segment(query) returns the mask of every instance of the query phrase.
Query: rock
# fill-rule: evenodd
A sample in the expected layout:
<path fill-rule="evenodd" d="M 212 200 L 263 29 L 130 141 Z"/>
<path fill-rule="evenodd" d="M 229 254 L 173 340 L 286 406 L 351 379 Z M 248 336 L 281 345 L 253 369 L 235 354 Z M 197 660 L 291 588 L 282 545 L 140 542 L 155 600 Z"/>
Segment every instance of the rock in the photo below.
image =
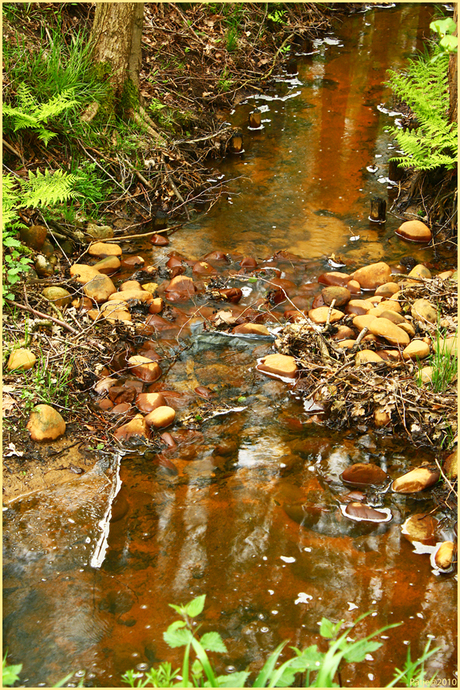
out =
<path fill-rule="evenodd" d="M 305 321 L 307 316 L 305 312 L 297 309 L 286 310 L 283 314 L 283 317 L 288 321 L 292 323 L 300 322 L 301 321 Z"/>
<path fill-rule="evenodd" d="M 120 286 L 119 290 L 120 292 L 133 290 L 140 291 L 143 289 L 143 288 L 139 282 L 140 281 L 134 280 L 128 280 L 123 282 Z"/>
<path fill-rule="evenodd" d="M 126 302 L 130 300 L 135 300 L 139 302 L 150 302 L 154 299 L 152 294 L 142 289 L 123 290 L 118 292 L 114 289 L 113 293 L 108 296 L 108 301 L 122 301 Z"/>
<path fill-rule="evenodd" d="M 376 316 L 367 314 L 362 315 L 358 315 L 353 318 L 353 325 L 361 331 L 365 328 L 369 328 L 371 323 L 376 319 Z"/>
<path fill-rule="evenodd" d="M 443 470 L 448 479 L 453 480 L 457 479 L 458 450 L 457 449 L 449 455 L 444 461 L 443 466 Z"/>
<path fill-rule="evenodd" d="M 399 326 L 401 326 L 408 323 L 404 317 L 399 313 L 395 311 L 391 310 L 384 310 L 376 308 L 375 316 L 388 319 L 393 323 Z"/>
<path fill-rule="evenodd" d="M 145 262 L 144 258 L 138 255 L 134 255 L 132 256 L 128 256 L 121 259 L 121 266 L 124 268 L 132 268 L 139 267 L 143 266 Z"/>
<path fill-rule="evenodd" d="M 353 339 L 345 339 L 343 340 L 342 340 L 337 343 L 337 347 L 341 348 L 342 349 L 352 349 L 355 345 L 357 340 Z"/>
<path fill-rule="evenodd" d="M 362 521 L 380 523 L 385 523 L 391 521 L 392 517 L 391 510 L 387 509 L 378 510 L 361 502 L 351 502 L 342 509 L 342 514 L 351 519 L 357 521 Z"/>
<path fill-rule="evenodd" d="M 201 397 L 207 399 L 211 398 L 215 396 L 215 394 L 212 390 L 207 387 L 203 386 L 197 386 L 194 390 L 195 393 Z"/>
<path fill-rule="evenodd" d="M 169 239 L 163 235 L 161 235 L 157 233 L 153 234 L 150 240 L 151 243 L 156 246 L 165 246 L 169 245 Z"/>
<path fill-rule="evenodd" d="M 195 294 L 196 290 L 193 280 L 189 277 L 182 275 L 176 275 L 170 282 L 165 291 L 167 299 L 168 297 L 168 293 L 173 293 L 175 292 L 182 296 L 183 298 L 188 299 Z"/>
<path fill-rule="evenodd" d="M 153 298 L 149 306 L 149 314 L 160 314 L 164 307 L 164 303 L 162 298 L 158 297 L 157 298 Z"/>
<path fill-rule="evenodd" d="M 337 286 L 346 287 L 350 280 L 351 276 L 347 274 L 340 272 L 328 272 L 324 274 L 321 274 L 318 278 L 318 282 L 330 286 Z"/>
<path fill-rule="evenodd" d="M 409 335 L 399 327 L 388 319 L 377 317 L 370 323 L 369 328 L 370 332 L 375 335 L 383 338 L 394 345 L 401 346 L 407 346 L 410 341 Z"/>
<path fill-rule="evenodd" d="M 101 394 L 105 393 L 113 386 L 117 383 L 117 379 L 112 377 L 104 377 L 94 384 L 93 388 L 97 394 Z"/>
<path fill-rule="evenodd" d="M 260 371 L 267 374 L 273 374 L 288 378 L 295 378 L 297 371 L 297 366 L 294 357 L 280 354 L 271 354 L 262 359 L 256 368 Z"/>
<path fill-rule="evenodd" d="M 384 262 L 378 262 L 361 268 L 354 272 L 351 277 L 354 280 L 358 281 L 363 290 L 374 290 L 389 281 L 391 274 L 391 269 L 389 265 Z"/>
<path fill-rule="evenodd" d="M 232 329 L 232 333 L 250 334 L 265 335 L 270 335 L 270 333 L 266 326 L 262 324 L 258 324 L 247 322 L 249 323 L 244 323 L 239 325 Z"/>
<path fill-rule="evenodd" d="M 407 221 L 401 224 L 395 232 L 398 236 L 411 241 L 424 243 L 426 242 L 430 242 L 432 234 L 427 225 L 421 221 L 417 220 L 410 220 L 412 221 Z"/>
<path fill-rule="evenodd" d="M 34 265 L 36 271 L 39 277 L 48 277 L 54 274 L 54 264 L 49 260 L 42 254 L 38 254 L 35 258 Z"/>
<path fill-rule="evenodd" d="M 438 341 L 435 341 L 433 345 L 435 351 L 445 355 L 449 354 L 452 357 L 458 357 L 458 336 L 452 336 L 450 337 L 442 338 Z"/>
<path fill-rule="evenodd" d="M 99 256 L 103 257 L 110 256 L 122 256 L 122 250 L 120 246 L 116 244 L 109 244 L 101 242 L 96 242 L 89 247 L 88 252 L 91 256 Z"/>
<path fill-rule="evenodd" d="M 431 366 L 426 366 L 421 369 L 419 373 L 421 382 L 424 384 L 427 384 L 432 382 L 433 372 L 433 367 Z"/>
<path fill-rule="evenodd" d="M 110 309 L 106 310 L 102 313 L 103 317 L 110 323 L 115 323 L 118 321 L 128 322 L 132 322 L 132 317 L 130 313 L 124 309 L 120 308 L 115 308 L 110 310 Z M 87 314 L 91 316 L 91 311 Z"/>
<path fill-rule="evenodd" d="M 252 257 L 245 257 L 240 261 L 240 266 L 243 268 L 256 268 L 257 264 L 256 260 Z"/>
<path fill-rule="evenodd" d="M 137 397 L 135 403 L 140 412 L 147 414 L 151 412 L 155 409 L 161 406 L 166 406 L 166 402 L 162 394 L 158 392 L 159 393 L 140 393 Z"/>
<path fill-rule="evenodd" d="M 444 570 L 449 570 L 452 564 L 454 552 L 454 543 L 451 541 L 445 541 L 440 544 L 434 555 L 434 560 L 435 564 L 439 569 Z"/>
<path fill-rule="evenodd" d="M 361 287 L 358 281 L 354 280 L 350 280 L 346 285 L 346 287 L 352 295 L 353 294 L 361 294 Z"/>
<path fill-rule="evenodd" d="M 426 299 L 422 298 L 417 300 L 412 304 L 411 309 L 411 314 L 413 318 L 419 320 L 423 322 L 428 322 L 434 324 L 437 322 L 437 309 Z"/>
<path fill-rule="evenodd" d="M 405 494 L 418 492 L 430 487 L 438 481 L 440 474 L 439 470 L 430 469 L 425 467 L 418 467 L 405 474 L 393 481 L 392 486 L 393 491 L 397 493 L 401 493 Z"/>
<path fill-rule="evenodd" d="M 358 365 L 366 364 L 372 362 L 383 362 L 384 360 L 375 352 L 371 350 L 362 350 L 357 352 L 355 358 L 355 364 Z"/>
<path fill-rule="evenodd" d="M 422 264 L 418 264 L 408 273 L 408 278 L 418 278 L 431 279 L 432 276 L 430 271 L 427 267 Z"/>
<path fill-rule="evenodd" d="M 423 341 L 414 339 L 403 351 L 402 355 L 404 359 L 412 359 L 410 360 L 422 359 L 426 357 L 430 354 L 430 348 L 428 344 Z"/>
<path fill-rule="evenodd" d="M 450 270 L 444 271 L 438 274 L 436 277 L 442 280 L 444 280 L 448 279 L 452 277 L 454 273 L 454 270 L 452 269 Z"/>
<path fill-rule="evenodd" d="M 142 284 L 141 288 L 154 295 L 158 287 L 158 283 L 153 282 L 150 282 Z M 132 281 L 131 281 L 129 282 L 134 282 Z"/>
<path fill-rule="evenodd" d="M 117 403 L 111 410 L 112 414 L 117 415 L 123 415 L 130 411 L 133 407 L 127 402 L 120 402 L 122 403 Z"/>
<path fill-rule="evenodd" d="M 376 427 L 379 428 L 386 426 L 390 423 L 391 419 L 391 414 L 383 408 L 378 408 L 374 410 L 374 422 Z"/>
<path fill-rule="evenodd" d="M 346 314 L 364 315 L 371 309 L 374 307 L 373 303 L 369 300 L 355 299 L 351 299 L 346 306 L 345 311 Z"/>
<path fill-rule="evenodd" d="M 47 238 L 47 229 L 45 226 L 37 225 L 33 225 L 29 227 L 24 227 L 20 229 L 19 234 L 21 241 L 28 247 L 33 250 L 38 251 L 42 250 L 44 243 Z"/>
<path fill-rule="evenodd" d="M 109 277 L 103 274 L 97 274 L 86 283 L 83 285 L 83 290 L 87 297 L 99 303 L 106 302 L 109 296 L 115 292 L 115 285 Z"/>
<path fill-rule="evenodd" d="M 65 434 L 66 429 L 66 425 L 61 415 L 52 406 L 45 404 L 41 404 L 34 407 L 30 416 L 27 426 L 31 437 L 33 441 L 54 440 Z"/>
<path fill-rule="evenodd" d="M 18 370 L 26 370 L 31 369 L 34 365 L 36 361 L 36 357 L 34 353 L 30 350 L 26 348 L 19 348 L 12 351 L 8 358 L 7 367 L 9 371 Z"/>
<path fill-rule="evenodd" d="M 52 286 L 44 289 L 42 293 L 45 298 L 60 308 L 64 307 L 71 303 L 72 297 L 70 293 L 66 289 L 56 286 Z"/>
<path fill-rule="evenodd" d="M 138 436 L 148 439 L 150 436 L 149 428 L 144 418 L 141 414 L 137 414 L 128 423 L 123 425 L 115 431 L 114 436 L 119 440 L 128 440 L 133 437 Z"/>
<path fill-rule="evenodd" d="M 174 422 L 175 416 L 175 411 L 172 407 L 166 406 L 160 406 L 155 409 L 146 416 L 145 419 L 146 423 L 150 426 L 154 426 L 156 428 L 162 428 L 168 426 Z"/>
<path fill-rule="evenodd" d="M 109 226 L 99 226 L 94 223 L 89 222 L 87 225 L 86 232 L 87 234 L 93 241 L 98 240 L 111 239 L 114 235 L 114 230 Z"/>
<path fill-rule="evenodd" d="M 375 295 L 380 295 L 386 297 L 390 297 L 400 290 L 399 284 L 390 281 L 379 286 L 375 291 Z"/>
<path fill-rule="evenodd" d="M 241 288 L 229 288 L 227 289 L 218 289 L 219 294 L 227 301 L 231 303 L 236 304 L 240 301 L 243 295 Z"/>
<path fill-rule="evenodd" d="M 157 380 L 162 374 L 161 369 L 157 362 L 153 362 L 146 357 L 139 355 L 134 355 L 127 360 L 129 366 L 135 376 L 141 380 L 150 383 Z"/>
<path fill-rule="evenodd" d="M 336 333 L 335 333 L 330 336 L 332 340 L 338 341 L 346 339 L 350 339 L 355 337 L 355 332 L 348 326 L 347 326 L 341 324 L 336 327 L 337 329 Z"/>
<path fill-rule="evenodd" d="M 103 274 L 110 275 L 116 272 L 120 267 L 121 263 L 117 256 L 108 256 L 103 259 L 95 264 L 94 264 L 93 268 Z"/>
<path fill-rule="evenodd" d="M 76 279 L 78 283 L 82 284 L 86 284 L 96 276 L 100 275 L 99 271 L 95 267 L 82 264 L 75 264 L 70 267 L 70 275 Z"/>
<path fill-rule="evenodd" d="M 197 275 L 213 275 L 217 273 L 216 269 L 206 262 L 204 261 L 199 261 L 194 264 L 192 268 L 192 272 Z"/>
<path fill-rule="evenodd" d="M 330 314 L 329 323 L 333 323 L 343 318 L 344 317 L 344 313 L 334 308 L 332 310 L 328 307 L 324 306 L 309 310 L 308 315 L 313 322 L 317 324 L 322 324 L 327 322 L 328 315 Z"/>
<path fill-rule="evenodd" d="M 388 475 L 378 466 L 371 463 L 355 463 L 344 470 L 340 476 L 341 481 L 348 486 L 353 486 L 359 488 L 364 488 L 368 486 L 373 486 L 382 484 L 387 481 Z"/>
<path fill-rule="evenodd" d="M 419 542 L 426 545 L 434 545 L 436 542 L 435 533 L 438 525 L 438 521 L 430 515 L 425 513 L 420 514 L 415 514 L 411 516 L 405 521 L 401 527 L 401 532 L 409 542 Z"/>
<path fill-rule="evenodd" d="M 329 306 L 335 299 L 335 305 L 333 306 L 339 307 L 347 304 L 351 298 L 351 292 L 347 288 L 340 286 L 329 286 L 320 291 L 324 301 L 324 304 Z"/>

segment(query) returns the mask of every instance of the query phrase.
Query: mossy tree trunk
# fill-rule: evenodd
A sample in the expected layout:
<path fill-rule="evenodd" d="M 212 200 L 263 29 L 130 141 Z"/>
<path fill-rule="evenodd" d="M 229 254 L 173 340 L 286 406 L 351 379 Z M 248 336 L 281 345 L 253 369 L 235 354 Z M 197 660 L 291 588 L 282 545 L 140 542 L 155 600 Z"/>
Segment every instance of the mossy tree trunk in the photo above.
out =
<path fill-rule="evenodd" d="M 133 2 L 96 3 L 95 15 L 91 35 L 91 39 L 94 45 L 93 52 L 93 60 L 98 65 L 100 73 L 111 82 L 113 89 L 113 109 L 122 114 L 132 109 L 136 109 L 139 104 L 139 75 L 141 64 L 141 43 L 143 20 L 144 4 Z"/>

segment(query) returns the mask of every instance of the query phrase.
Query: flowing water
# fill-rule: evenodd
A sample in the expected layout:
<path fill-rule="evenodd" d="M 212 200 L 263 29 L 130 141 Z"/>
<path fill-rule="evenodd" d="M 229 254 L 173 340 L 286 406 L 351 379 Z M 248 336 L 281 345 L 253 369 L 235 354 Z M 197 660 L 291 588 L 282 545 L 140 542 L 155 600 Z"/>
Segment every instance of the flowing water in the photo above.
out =
<path fill-rule="evenodd" d="M 322 617 L 350 622 L 364 612 L 373 612 L 358 628 L 361 636 L 390 623 L 404 623 L 380 636 L 383 646 L 359 664 L 349 664 L 342 673 L 343 685 L 379 687 L 391 680 L 394 667 L 403 665 L 409 644 L 414 658 L 431 638 L 440 649 L 427 665 L 450 685 L 456 684 L 456 579 L 433 573 L 428 556 L 419 554 L 400 532 L 405 517 L 433 509 L 430 499 L 390 496 L 393 522 L 377 526 L 343 520 L 336 498 L 346 491 L 338 477 L 351 462 L 374 462 L 394 477 L 434 456 L 395 437 L 360 428 L 333 433 L 310 415 L 287 383 L 262 376 L 253 369 L 257 358 L 271 351 L 267 339 L 211 337 L 201 333 L 161 381 L 163 386 L 191 399 L 195 386 L 212 386 L 216 392 L 215 408 L 224 413 L 182 432 L 182 443 L 167 454 L 174 467 L 152 461 L 151 454 L 132 454 L 97 462 L 93 470 L 63 486 L 15 501 L 4 510 L 4 592 L 5 644 L 15 662 L 25 664 L 21 678 L 29 686 L 53 684 L 70 671 L 85 671 L 87 685 L 120 686 L 120 675 L 129 668 L 143 669 L 165 658 L 180 665 L 180 652 L 167 648 L 161 633 L 176 618 L 168 603 L 184 603 L 201 594 L 207 594 L 202 631 L 219 630 L 229 650 L 218 671 L 258 669 L 282 639 L 299 648 L 320 642 L 318 623 Z M 316 43 L 314 53 L 299 57 L 297 77 L 281 77 L 268 94 L 249 97 L 228 117 L 244 131 L 244 154 L 227 158 L 209 177 L 238 178 L 207 216 L 196 218 L 174 236 L 168 250 L 154 249 L 156 260 L 171 249 L 196 259 L 215 249 L 265 259 L 284 249 L 303 259 L 280 264 L 285 278 L 298 285 L 331 268 L 327 258 L 333 254 L 356 266 L 382 258 L 394 264 L 408 252 L 423 262 L 434 260 L 429 249 L 410 246 L 392 234 L 400 222 L 390 214 L 382 226 L 368 221 L 370 197 L 391 195 L 386 162 L 395 150 L 383 127 L 395 118 L 388 114 L 388 93 L 383 85 L 386 69 L 400 67 L 420 46 L 433 12 L 433 5 L 404 5 L 371 8 L 365 6 Z M 263 130 L 250 132 L 246 125 L 248 113 L 257 105 L 263 112 Z"/>

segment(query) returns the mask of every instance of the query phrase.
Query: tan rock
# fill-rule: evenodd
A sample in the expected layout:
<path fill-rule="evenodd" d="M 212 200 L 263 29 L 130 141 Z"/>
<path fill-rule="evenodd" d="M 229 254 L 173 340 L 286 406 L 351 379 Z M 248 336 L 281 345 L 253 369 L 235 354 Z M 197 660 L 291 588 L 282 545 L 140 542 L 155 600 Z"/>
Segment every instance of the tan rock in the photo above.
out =
<path fill-rule="evenodd" d="M 380 428 L 386 426 L 390 423 L 391 419 L 391 415 L 388 411 L 383 408 L 377 408 L 374 412 L 374 422 L 376 427 Z"/>
<path fill-rule="evenodd" d="M 269 374 L 271 373 L 280 376 L 290 378 L 295 378 L 297 371 L 297 366 L 294 357 L 280 354 L 271 354 L 262 359 L 256 368 L 261 372 Z"/>
<path fill-rule="evenodd" d="M 430 242 L 432 234 L 429 228 L 422 221 L 416 220 L 410 220 L 412 221 L 407 221 L 401 224 L 399 228 L 395 231 L 397 235 L 411 241 L 424 243 L 425 242 Z"/>
<path fill-rule="evenodd" d="M 46 299 L 56 305 L 57 307 L 62 308 L 66 306 L 71 303 L 72 297 L 70 293 L 65 289 L 58 286 L 52 286 L 44 289 L 42 293 L 45 298 Z"/>
<path fill-rule="evenodd" d="M 434 545 L 436 541 L 436 537 L 435 536 L 438 525 L 438 521 L 432 516 L 425 513 L 411 515 L 401 526 L 402 533 L 407 540 L 411 542 L 419 542 L 428 545 Z"/>
<path fill-rule="evenodd" d="M 353 325 L 361 331 L 365 328 L 369 328 L 371 323 L 375 320 L 376 316 L 367 314 L 359 315 L 353 318 Z"/>
<path fill-rule="evenodd" d="M 244 323 L 239 325 L 232 329 L 232 333 L 250 334 L 265 335 L 270 335 L 270 333 L 266 326 L 262 324 L 250 323 Z"/>
<path fill-rule="evenodd" d="M 164 303 L 162 298 L 158 297 L 154 298 L 152 298 L 152 299 L 149 306 L 149 313 L 152 314 L 160 314 L 164 307 Z"/>
<path fill-rule="evenodd" d="M 159 392 L 157 393 L 141 393 L 137 396 L 136 401 L 136 405 L 141 413 L 148 414 L 158 407 L 166 406 L 166 402 L 164 396 Z"/>
<path fill-rule="evenodd" d="M 145 420 L 148 425 L 157 428 L 162 428 L 168 426 L 173 423 L 176 415 L 175 410 L 171 407 L 164 405 L 156 408 L 145 417 Z"/>
<path fill-rule="evenodd" d="M 388 319 L 378 317 L 371 322 L 369 329 L 371 333 L 386 340 L 394 345 L 403 346 L 407 346 L 410 341 L 409 335 L 399 327 Z"/>
<path fill-rule="evenodd" d="M 102 394 L 107 392 L 112 386 L 118 383 L 118 379 L 111 377 L 104 377 L 94 384 L 93 388 L 98 394 Z"/>
<path fill-rule="evenodd" d="M 411 323 L 404 321 L 397 325 L 407 333 L 412 339 L 415 335 L 415 330 Z"/>
<path fill-rule="evenodd" d="M 84 264 L 74 264 L 69 268 L 70 275 L 76 279 L 79 284 L 85 284 L 89 281 L 96 276 L 100 275 L 100 273 L 95 267 Z"/>
<path fill-rule="evenodd" d="M 385 299 L 379 303 L 368 312 L 368 314 L 379 316 L 385 311 L 393 311 L 401 314 L 402 308 L 398 301 L 391 299 Z"/>
<path fill-rule="evenodd" d="M 339 307 L 344 305 L 351 299 L 351 295 L 350 291 L 346 288 L 341 286 L 328 286 L 321 291 L 322 296 L 324 301 L 324 304 L 329 306 L 335 299 L 335 305 L 333 306 Z"/>
<path fill-rule="evenodd" d="M 138 291 L 143 289 L 139 281 L 135 280 L 127 280 L 122 283 L 120 287 L 120 291 L 133 290 L 138 290 Z"/>
<path fill-rule="evenodd" d="M 411 278 L 417 278 L 430 279 L 432 276 L 430 271 L 427 267 L 422 264 L 418 264 L 409 272 L 408 277 Z"/>
<path fill-rule="evenodd" d="M 114 436 L 119 440 L 128 440 L 133 437 L 138 436 L 148 439 L 150 436 L 149 428 L 142 414 L 137 414 L 128 423 L 121 426 L 115 431 Z"/>
<path fill-rule="evenodd" d="M 131 290 L 114 291 L 109 295 L 108 299 L 109 301 L 116 300 L 120 301 L 136 300 L 140 302 L 150 302 L 154 299 L 151 293 L 141 289 L 129 289 Z"/>
<path fill-rule="evenodd" d="M 115 309 L 111 311 L 106 311 L 103 316 L 107 322 L 111 323 L 115 323 L 120 321 L 127 322 L 132 322 L 132 318 L 131 314 L 127 311 L 123 309 Z"/>
<path fill-rule="evenodd" d="M 419 373 L 420 379 L 422 384 L 427 384 L 432 382 L 433 374 L 433 367 L 431 366 L 426 366 L 426 367 L 421 368 Z"/>
<path fill-rule="evenodd" d="M 65 434 L 66 429 L 66 425 L 61 415 L 51 406 L 45 404 L 41 404 L 34 407 L 30 416 L 27 426 L 31 437 L 33 441 L 54 440 Z"/>
<path fill-rule="evenodd" d="M 341 348 L 342 349 L 351 349 L 356 344 L 356 340 L 354 339 L 346 339 L 342 340 L 337 343 L 337 347 Z"/>
<path fill-rule="evenodd" d="M 412 359 L 410 360 L 422 359 L 426 357 L 430 354 L 430 347 L 424 341 L 418 340 L 412 340 L 408 346 L 404 349 L 402 354 L 404 359 Z"/>
<path fill-rule="evenodd" d="M 352 279 L 358 281 L 363 290 L 374 290 L 389 281 L 391 274 L 391 269 L 389 265 L 384 262 L 377 262 L 379 263 L 370 264 L 359 269 L 352 274 Z"/>
<path fill-rule="evenodd" d="M 154 282 L 147 282 L 149 283 L 144 283 L 141 287 L 148 292 L 149 292 L 153 295 L 154 295 L 158 287 L 158 283 Z"/>
<path fill-rule="evenodd" d="M 12 351 L 8 359 L 7 365 L 8 371 L 17 370 L 26 370 L 31 369 L 34 365 L 36 361 L 36 357 L 34 353 L 30 350 L 26 348 L 19 348 Z"/>
<path fill-rule="evenodd" d="M 433 485 L 438 481 L 440 474 L 439 470 L 435 470 L 424 467 L 419 467 L 414 469 L 393 481 L 392 486 L 393 491 L 404 494 L 413 493 L 426 489 Z"/>
<path fill-rule="evenodd" d="M 170 282 L 166 289 L 167 292 L 177 292 L 186 295 L 191 296 L 196 293 L 196 289 L 193 281 L 191 278 L 181 274 L 174 277 Z"/>
<path fill-rule="evenodd" d="M 436 277 L 442 279 L 440 280 L 445 280 L 450 278 L 453 276 L 454 272 L 454 270 L 452 269 L 450 270 L 444 271 L 438 274 Z"/>
<path fill-rule="evenodd" d="M 133 374 L 142 381 L 151 382 L 155 381 L 161 376 L 162 372 L 160 367 L 157 362 L 152 361 L 148 358 L 140 355 L 134 355 L 127 360 Z"/>
<path fill-rule="evenodd" d="M 435 563 L 437 567 L 443 570 L 448 570 L 452 564 L 454 552 L 454 543 L 451 541 L 444 541 L 438 548 L 434 556 Z"/>
<path fill-rule="evenodd" d="M 398 283 L 392 282 L 388 282 L 379 286 L 375 291 L 375 295 L 380 295 L 386 297 L 390 297 L 400 290 Z"/>
<path fill-rule="evenodd" d="M 114 291 L 115 293 L 115 287 L 111 279 L 106 275 L 98 273 L 83 286 L 83 290 L 87 297 L 99 303 L 105 302 Z"/>
<path fill-rule="evenodd" d="M 369 363 L 374 362 L 380 362 L 380 363 L 384 361 L 377 353 L 371 350 L 362 350 L 357 352 L 355 358 L 355 364 L 360 365 Z"/>
<path fill-rule="evenodd" d="M 411 314 L 413 318 L 419 320 L 423 322 L 428 322 L 434 324 L 437 322 L 437 309 L 426 299 L 422 298 L 415 301 L 412 305 L 411 310 Z"/>
<path fill-rule="evenodd" d="M 322 284 L 329 285 L 341 286 L 346 287 L 347 283 L 350 281 L 351 277 L 350 275 L 340 272 L 328 272 L 324 274 L 321 274 L 318 278 L 318 282 Z"/>
<path fill-rule="evenodd" d="M 434 342 L 433 346 L 436 352 L 439 352 L 446 355 L 448 354 L 453 357 L 458 357 L 458 336 L 449 336 L 451 337 L 442 338 L 438 341 Z"/>
<path fill-rule="evenodd" d="M 383 350 L 379 350 L 375 351 L 381 356 L 383 360 L 388 361 L 400 361 L 402 360 L 402 356 L 399 350 L 392 350 L 384 349 Z"/>
<path fill-rule="evenodd" d="M 88 253 L 93 256 L 100 256 L 104 257 L 109 256 L 122 256 L 122 251 L 120 246 L 116 244 L 110 244 L 101 242 L 97 242 L 89 246 Z"/>
<path fill-rule="evenodd" d="M 449 479 L 453 480 L 457 479 L 458 473 L 458 450 L 456 447 L 455 451 L 450 454 L 444 461 L 443 466 L 443 470 L 445 474 Z"/>
<path fill-rule="evenodd" d="M 99 226 L 94 223 L 90 222 L 87 225 L 86 234 L 93 240 L 98 240 L 109 239 L 114 236 L 114 232 L 111 226 Z"/>
<path fill-rule="evenodd" d="M 94 264 L 93 268 L 97 269 L 101 273 L 107 275 L 111 275 L 117 271 L 120 267 L 121 263 L 119 259 L 115 256 L 108 256 L 103 259 L 95 264 Z"/>
<path fill-rule="evenodd" d="M 392 310 L 387 310 L 377 309 L 378 314 L 377 312 L 376 316 L 383 318 L 387 318 L 388 319 L 397 325 L 400 325 L 404 323 L 408 323 L 404 317 L 399 313 Z"/>
<path fill-rule="evenodd" d="M 346 287 L 352 295 L 353 294 L 360 294 L 361 292 L 361 287 L 358 281 L 354 280 L 350 280 L 346 285 Z"/>
<path fill-rule="evenodd" d="M 362 315 L 366 314 L 369 310 L 373 308 L 373 304 L 370 300 L 358 299 L 351 299 L 348 303 L 345 308 L 345 313 L 349 314 Z"/>
<path fill-rule="evenodd" d="M 318 308 L 309 310 L 308 315 L 313 322 L 317 324 L 322 324 L 327 322 L 328 314 L 331 310 L 330 318 L 328 322 L 333 323 L 343 318 L 344 317 L 344 313 L 334 308 L 330 310 L 330 307 L 319 307 Z"/>
<path fill-rule="evenodd" d="M 348 326 L 342 325 L 344 324 L 340 324 L 336 327 L 337 329 L 336 333 L 331 335 L 331 339 L 338 341 L 355 338 L 355 332 Z"/>

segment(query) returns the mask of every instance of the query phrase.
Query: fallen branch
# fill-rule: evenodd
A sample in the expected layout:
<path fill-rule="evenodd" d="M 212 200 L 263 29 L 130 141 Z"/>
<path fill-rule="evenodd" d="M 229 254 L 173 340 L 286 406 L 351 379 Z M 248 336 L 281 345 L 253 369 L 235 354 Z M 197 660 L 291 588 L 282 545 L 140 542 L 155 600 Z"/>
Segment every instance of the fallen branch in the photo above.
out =
<path fill-rule="evenodd" d="M 7 298 L 4 298 L 6 302 L 12 306 L 31 313 L 38 317 L 46 319 L 51 321 L 64 328 L 73 334 L 78 335 L 79 333 L 78 331 L 63 321 L 60 320 L 42 312 L 40 312 L 32 308 L 25 305 L 22 305 L 14 301 Z"/>

